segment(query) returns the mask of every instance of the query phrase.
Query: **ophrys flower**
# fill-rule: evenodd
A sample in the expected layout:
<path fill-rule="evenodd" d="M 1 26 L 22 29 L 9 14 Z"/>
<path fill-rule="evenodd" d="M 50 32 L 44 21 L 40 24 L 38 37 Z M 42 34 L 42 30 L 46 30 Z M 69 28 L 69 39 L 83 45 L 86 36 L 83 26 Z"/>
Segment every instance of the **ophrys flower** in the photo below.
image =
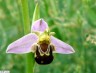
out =
<path fill-rule="evenodd" d="M 69 54 L 74 53 L 74 49 L 69 45 L 58 39 L 51 35 L 55 34 L 53 33 L 55 32 L 50 32 L 47 24 L 43 19 L 38 19 L 40 20 L 35 21 L 32 26 L 31 29 L 31 33 L 28 34 L 17 40 L 9 45 L 6 51 L 7 53 L 11 53 L 20 54 L 27 53 L 31 52 L 34 53 L 34 57 L 36 62 L 39 64 L 48 64 L 52 62 L 53 60 L 53 53 Z"/>

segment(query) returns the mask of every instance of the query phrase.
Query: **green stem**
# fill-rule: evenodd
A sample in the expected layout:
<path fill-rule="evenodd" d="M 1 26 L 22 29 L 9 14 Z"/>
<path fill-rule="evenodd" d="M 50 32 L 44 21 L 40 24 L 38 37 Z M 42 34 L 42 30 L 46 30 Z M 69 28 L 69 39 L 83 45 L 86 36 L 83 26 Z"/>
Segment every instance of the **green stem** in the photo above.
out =
<path fill-rule="evenodd" d="M 23 18 L 24 30 L 24 34 L 28 34 L 30 31 L 30 26 L 29 15 L 28 4 L 28 0 L 21 0 L 22 4 L 22 14 Z"/>
<path fill-rule="evenodd" d="M 30 26 L 29 15 L 28 4 L 28 0 L 21 0 L 22 6 L 22 14 L 23 18 L 24 30 L 24 34 L 28 34 L 30 31 Z M 33 73 L 34 64 L 35 64 L 34 58 L 34 54 L 30 53 L 29 53 L 27 54 L 26 55 L 26 73 Z"/>

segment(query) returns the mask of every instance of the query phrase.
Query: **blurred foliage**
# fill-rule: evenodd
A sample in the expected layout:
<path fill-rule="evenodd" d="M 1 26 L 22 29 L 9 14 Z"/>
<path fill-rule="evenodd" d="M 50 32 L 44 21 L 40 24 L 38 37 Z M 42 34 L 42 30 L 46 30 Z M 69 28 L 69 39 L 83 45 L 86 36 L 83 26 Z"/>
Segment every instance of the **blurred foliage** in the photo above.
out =
<path fill-rule="evenodd" d="M 34 73 L 96 73 L 96 49 L 95 51 L 96 47 L 96 0 L 55 0 L 39 0 L 40 10 L 41 18 L 43 18 L 47 23 L 48 21 L 49 26 L 52 31 L 56 32 L 56 37 L 73 46 L 76 52 L 73 54 L 66 55 L 58 54 L 54 54 L 54 60 L 51 64 L 43 66 L 41 65 L 36 64 L 35 68 Z M 10 73 L 24 73 L 25 65 L 25 55 L 7 54 L 6 53 L 6 49 L 8 45 L 12 42 L 16 40 L 24 35 L 23 28 L 22 17 L 21 4 L 20 0 L 0 0 L 0 70 L 8 70 L 12 72 Z M 31 26 L 31 22 L 35 5 L 35 1 L 38 1 L 36 0 L 29 0 L 29 4 L 30 20 L 30 24 Z"/>

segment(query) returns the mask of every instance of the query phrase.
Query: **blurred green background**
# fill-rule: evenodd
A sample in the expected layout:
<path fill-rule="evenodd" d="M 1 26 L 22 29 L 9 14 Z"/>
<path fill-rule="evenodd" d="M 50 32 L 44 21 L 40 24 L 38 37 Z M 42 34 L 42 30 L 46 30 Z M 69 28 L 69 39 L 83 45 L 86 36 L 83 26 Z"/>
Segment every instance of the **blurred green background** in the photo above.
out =
<path fill-rule="evenodd" d="M 54 61 L 50 64 L 45 66 L 36 64 L 34 70 L 35 72 L 33 73 L 96 73 L 96 0 L 55 0 L 39 0 L 40 10 L 40 17 L 44 19 L 48 24 L 51 30 L 52 31 L 56 32 L 55 37 L 56 37 L 69 44 L 72 45 L 76 52 L 73 54 L 66 55 L 58 54 L 54 54 Z M 24 73 L 25 69 L 25 55 L 11 54 L 5 54 L 7 46 L 12 42 L 16 40 L 24 35 L 23 24 L 22 17 L 21 4 L 20 0 L 0 0 L 0 70 L 8 70 L 12 73 Z M 31 26 L 31 22 L 33 14 L 33 13 L 35 6 L 35 1 L 38 1 L 36 0 L 29 0 L 29 4 L 30 20 L 30 24 Z"/>

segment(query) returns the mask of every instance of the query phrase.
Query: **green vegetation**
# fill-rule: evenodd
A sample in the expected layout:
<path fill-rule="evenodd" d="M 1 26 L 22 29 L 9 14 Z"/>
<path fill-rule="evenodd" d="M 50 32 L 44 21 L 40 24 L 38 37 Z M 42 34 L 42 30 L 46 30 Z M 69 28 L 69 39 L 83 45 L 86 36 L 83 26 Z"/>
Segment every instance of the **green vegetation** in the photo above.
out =
<path fill-rule="evenodd" d="M 51 64 L 43 66 L 44 65 L 41 65 L 35 64 L 34 73 L 96 73 L 96 50 L 95 52 L 96 46 L 96 0 L 55 0 L 38 0 L 39 2 L 38 1 L 40 8 L 40 17 L 44 19 L 48 24 L 52 31 L 56 32 L 55 37 L 56 37 L 69 44 L 73 46 L 76 52 L 73 54 L 66 55 L 58 54 L 54 54 L 54 60 Z M 25 60 L 26 58 L 24 53 L 24 55 L 20 54 L 21 55 L 15 54 L 6 54 L 6 49 L 8 45 L 12 42 L 16 40 L 24 35 L 24 30 L 21 7 L 21 0 L 0 0 L 0 70 L 8 70 L 12 73 L 24 73 L 25 71 Z M 30 19 L 29 17 L 30 25 L 31 26 L 33 14 L 35 8 L 36 2 L 33 0 L 28 0 L 29 2 L 29 11 Z"/>

